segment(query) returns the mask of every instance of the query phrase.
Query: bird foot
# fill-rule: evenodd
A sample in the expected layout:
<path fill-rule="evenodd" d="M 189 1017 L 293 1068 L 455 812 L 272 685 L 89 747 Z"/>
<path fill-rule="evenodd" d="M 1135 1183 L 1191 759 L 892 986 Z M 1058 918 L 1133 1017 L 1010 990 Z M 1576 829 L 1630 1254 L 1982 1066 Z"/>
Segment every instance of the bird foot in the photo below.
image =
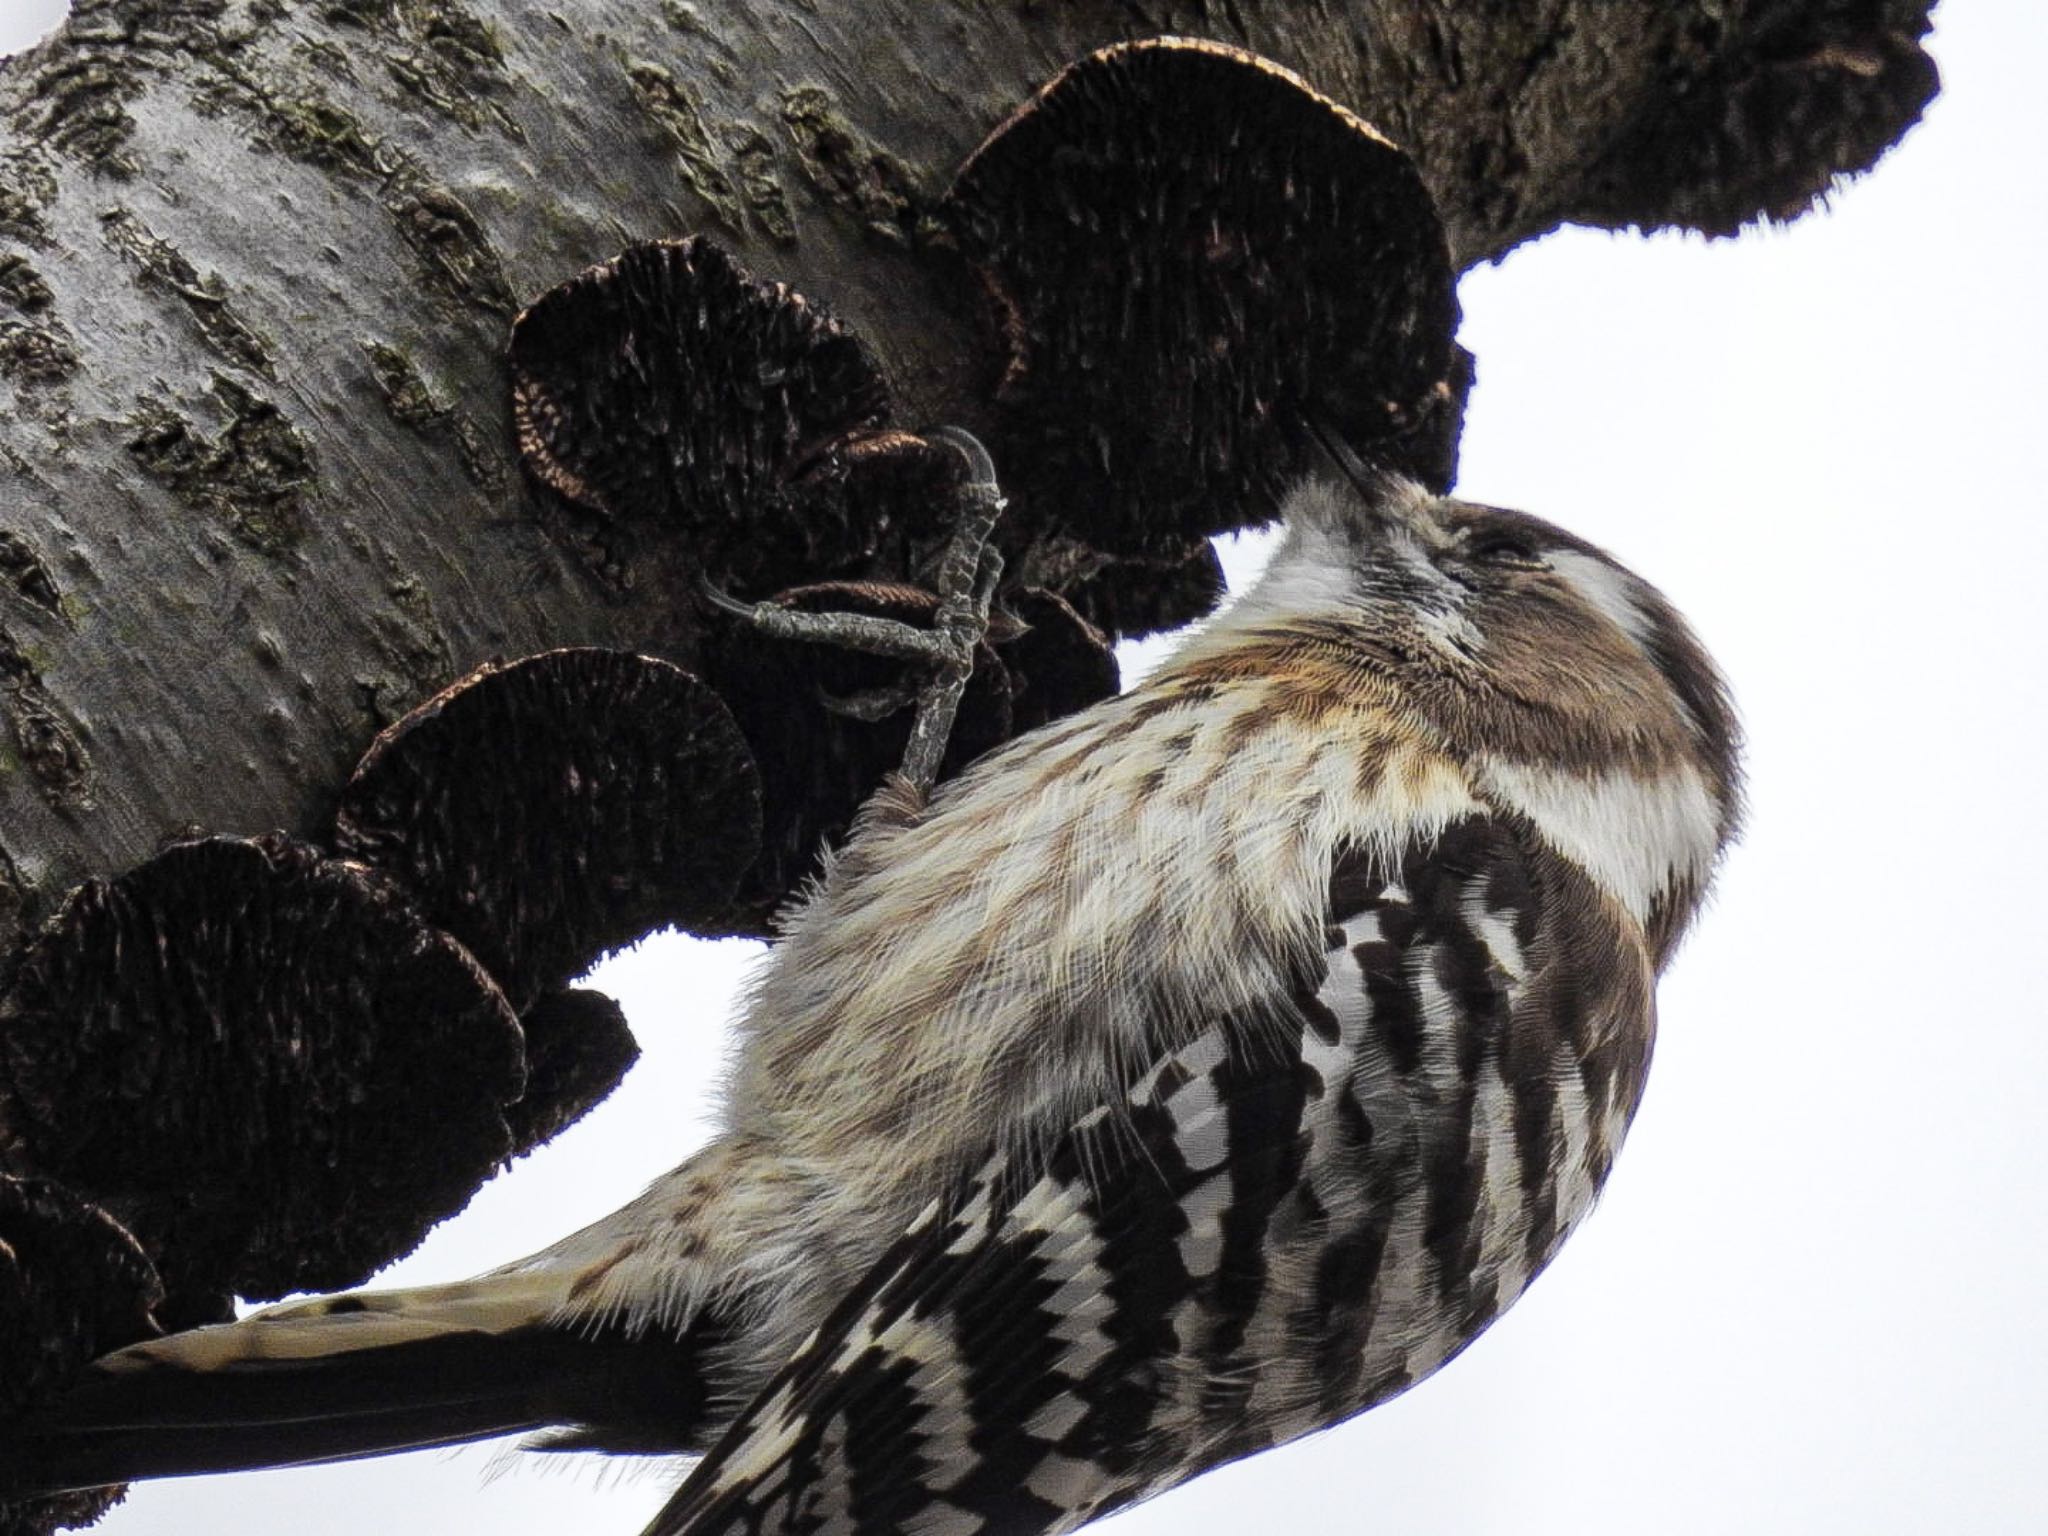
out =
<path fill-rule="evenodd" d="M 961 428 L 941 427 L 927 435 L 953 447 L 966 459 L 970 474 L 959 490 L 959 515 L 936 575 L 937 610 L 929 630 L 867 614 L 802 612 L 770 603 L 746 604 L 705 583 L 705 595 L 715 606 L 745 620 L 760 633 L 773 638 L 834 645 L 929 667 L 928 680 L 920 688 L 880 688 L 843 698 L 826 697 L 827 707 L 860 720 L 878 720 L 914 701 L 918 707 L 900 773 L 921 796 L 934 783 L 974 661 L 975 651 L 988 631 L 991 606 L 1004 564 L 990 537 L 1005 503 L 990 455 L 977 439 Z"/>

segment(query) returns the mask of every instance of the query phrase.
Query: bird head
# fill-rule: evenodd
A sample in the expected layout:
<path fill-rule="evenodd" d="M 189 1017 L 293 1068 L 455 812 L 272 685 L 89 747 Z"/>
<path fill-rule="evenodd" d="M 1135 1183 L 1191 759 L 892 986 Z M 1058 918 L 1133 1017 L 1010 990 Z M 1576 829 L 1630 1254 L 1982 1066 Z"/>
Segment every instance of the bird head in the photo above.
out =
<path fill-rule="evenodd" d="M 1288 532 L 1263 577 L 1232 610 L 1224 626 L 1236 633 L 1290 634 L 1343 657 L 1362 674 L 1393 685 L 1392 695 L 1472 768 L 1474 780 L 1505 806 L 1527 815 L 1642 921 L 1661 960 L 1689 918 L 1740 816 L 1739 726 L 1725 683 L 1686 621 L 1657 589 L 1589 542 L 1533 515 L 1434 495 L 1406 477 L 1351 465 L 1346 476 L 1311 479 L 1294 488 L 1282 506 Z"/>

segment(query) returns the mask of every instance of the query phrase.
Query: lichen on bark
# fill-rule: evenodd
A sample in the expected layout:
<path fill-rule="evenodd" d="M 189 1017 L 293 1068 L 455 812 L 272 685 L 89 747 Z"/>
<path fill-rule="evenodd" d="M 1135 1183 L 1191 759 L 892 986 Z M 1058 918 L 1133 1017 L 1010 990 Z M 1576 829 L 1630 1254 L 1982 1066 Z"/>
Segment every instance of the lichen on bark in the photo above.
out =
<path fill-rule="evenodd" d="M 94 722 L 95 811 L 58 817 L 24 777 L 0 782 L 0 824 L 35 914 L 84 876 L 131 867 L 170 826 L 308 829 L 392 687 L 416 673 L 569 643 L 625 644 L 691 664 L 702 642 L 678 565 L 547 522 L 533 494 L 508 477 L 505 327 L 523 303 L 634 239 L 718 228 L 748 266 L 829 305 L 869 339 L 911 425 L 950 419 L 985 430 L 1001 361 L 971 281 L 925 216 L 970 148 L 1064 63 L 1119 37 L 1172 29 L 1267 53 L 1404 145 L 1436 201 L 1458 266 L 1489 258 L 1565 219 L 1717 229 L 1790 212 L 1896 140 L 1932 90 L 1924 0 L 1838 6 L 1814 0 L 1559 0 L 1542 8 L 1449 8 L 1423 0 L 1019 6 L 765 0 L 608 7 L 600 18 L 480 0 L 81 0 L 63 32 L 0 69 L 0 390 L 0 526 L 35 543 L 65 580 L 67 622 L 0 613 L 46 655 L 35 672 L 61 717 Z M 1019 515 L 1043 544 L 1009 550 L 1016 572 L 1068 572 L 1132 625 L 1154 607 L 1134 581 L 1061 545 L 1060 528 Z M 392 581 L 415 582 L 437 642 L 393 672 Z M 220 627 L 271 634 L 284 667 L 218 666 Z M 1154 575 L 1198 593 L 1209 579 L 1177 553 Z"/>
<path fill-rule="evenodd" d="M 1912 123 L 1935 81 L 1921 44 L 1931 0 L 1561 0 L 1522 8 L 1398 0 L 1012 4 L 1007 0 L 666 0 L 555 11 L 496 0 L 81 0 L 63 32 L 0 68 L 0 901 L 0 981 L 68 892 L 152 866 L 162 842 L 205 833 L 332 839 L 337 794 L 376 731 L 491 659 L 594 646 L 727 686 L 751 751 L 799 738 L 763 780 L 861 776 L 771 820 L 777 844 L 744 887 L 750 914 L 764 915 L 814 859 L 816 830 L 841 827 L 882 758 L 863 740 L 816 760 L 810 662 L 779 669 L 704 617 L 704 551 L 686 523 L 598 511 L 567 519 L 513 463 L 509 328 L 543 294 L 635 242 L 709 232 L 790 311 L 825 306 L 865 343 L 907 432 L 952 420 L 1033 456 L 996 388 L 1011 358 L 940 207 L 966 154 L 1045 81 L 1079 56 L 1134 34 L 1186 31 L 1267 54 L 1395 140 L 1412 159 L 1461 270 L 1567 221 L 1719 231 L 1796 214 L 1840 176 L 1864 169 Z M 1018 474 L 1032 499 L 1003 524 L 1017 603 L 1040 627 L 989 647 L 977 745 L 1113 685 L 1103 630 L 1138 632 L 1197 612 L 1221 587 L 1215 555 L 1190 526 L 1104 548 L 1049 486 Z M 861 479 L 862 438 L 837 419 L 790 433 L 718 510 L 725 567 L 801 603 L 806 588 L 763 550 L 826 550 L 836 588 L 915 607 L 938 491 L 911 472 Z M 616 1029 L 588 1062 L 563 1055 L 564 1104 L 579 1108 L 625 1061 Z M 523 976 L 533 1007 L 608 1019 L 604 1008 L 560 1000 L 581 948 Z M 922 499 L 872 539 L 825 537 L 898 493 Z M 684 424 L 646 433 L 657 457 L 681 441 L 712 466 L 743 431 L 699 443 Z M 594 484 L 609 444 L 592 441 L 578 477 Z M 782 379 L 767 357 L 748 386 L 770 396 Z M 309 841 L 291 860 L 340 881 Z M 1244 519 L 1270 511 L 1257 479 Z M 537 1103 L 532 1134 L 560 1120 Z"/>

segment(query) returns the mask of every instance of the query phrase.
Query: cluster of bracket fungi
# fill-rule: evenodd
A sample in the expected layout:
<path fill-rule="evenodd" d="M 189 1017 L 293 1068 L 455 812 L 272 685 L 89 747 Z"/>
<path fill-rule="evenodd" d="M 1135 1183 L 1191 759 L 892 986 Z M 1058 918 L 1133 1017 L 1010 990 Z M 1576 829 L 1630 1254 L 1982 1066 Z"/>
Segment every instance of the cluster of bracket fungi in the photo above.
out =
<path fill-rule="evenodd" d="M 0 1013 L 0 1417 L 49 1396 L 95 1354 L 153 1332 L 226 1316 L 231 1299 L 357 1283 L 462 1204 L 497 1165 L 549 1136 L 611 1089 L 635 1053 L 616 1006 L 570 983 L 601 955 L 664 924 L 703 934 L 759 933 L 903 751 L 907 714 L 862 718 L 831 703 L 904 681 L 899 662 L 762 637 L 708 603 L 694 670 L 626 651 L 564 650 L 477 668 L 372 742 L 319 841 L 210 839 L 178 844 L 128 874 L 79 887 L 17 964 Z M 961 170 L 945 206 L 954 249 L 985 291 L 1001 366 L 983 427 L 1013 502 L 1000 534 L 1012 574 L 969 681 L 943 774 L 1023 731 L 1115 692 L 1111 639 L 1195 618 L 1221 590 L 1208 535 L 1268 519 L 1314 428 L 1436 484 L 1448 482 L 1462 396 L 1452 276 L 1438 219 L 1410 161 L 1369 127 L 1283 69 L 1225 45 L 1165 39 L 1105 49 L 1064 72 L 994 132 Z M 790 609 L 859 611 L 929 625 L 938 599 L 902 578 L 943 539 L 960 456 L 893 422 L 888 383 L 857 336 L 783 285 L 755 280 L 712 243 L 694 238 L 640 244 L 541 297 L 513 325 L 509 357 L 518 445 L 531 478 L 625 579 L 650 559 Z"/>

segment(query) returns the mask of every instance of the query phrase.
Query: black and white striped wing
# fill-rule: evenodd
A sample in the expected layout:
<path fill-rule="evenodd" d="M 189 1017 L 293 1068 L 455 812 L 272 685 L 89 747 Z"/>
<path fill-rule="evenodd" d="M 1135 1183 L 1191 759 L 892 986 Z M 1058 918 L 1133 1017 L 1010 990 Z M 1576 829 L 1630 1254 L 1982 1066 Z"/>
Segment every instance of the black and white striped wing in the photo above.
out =
<path fill-rule="evenodd" d="M 931 1206 L 736 1422 L 651 1526 L 649 1536 L 889 1536 L 1062 1531 L 1212 1466 L 1359 1412 L 1434 1368 L 1489 1322 L 1548 1256 L 1569 1221 L 1560 1167 L 1583 1139 L 1554 1080 L 1512 1085 L 1510 1071 L 1584 1053 L 1563 1016 L 1588 1000 L 1543 930 L 1542 890 L 1515 829 L 1475 817 L 1376 877 L 1355 859 L 1334 870 L 1323 966 L 1260 1020 L 1223 1018 L 1031 1157 L 994 1155 L 954 1197 Z"/>

